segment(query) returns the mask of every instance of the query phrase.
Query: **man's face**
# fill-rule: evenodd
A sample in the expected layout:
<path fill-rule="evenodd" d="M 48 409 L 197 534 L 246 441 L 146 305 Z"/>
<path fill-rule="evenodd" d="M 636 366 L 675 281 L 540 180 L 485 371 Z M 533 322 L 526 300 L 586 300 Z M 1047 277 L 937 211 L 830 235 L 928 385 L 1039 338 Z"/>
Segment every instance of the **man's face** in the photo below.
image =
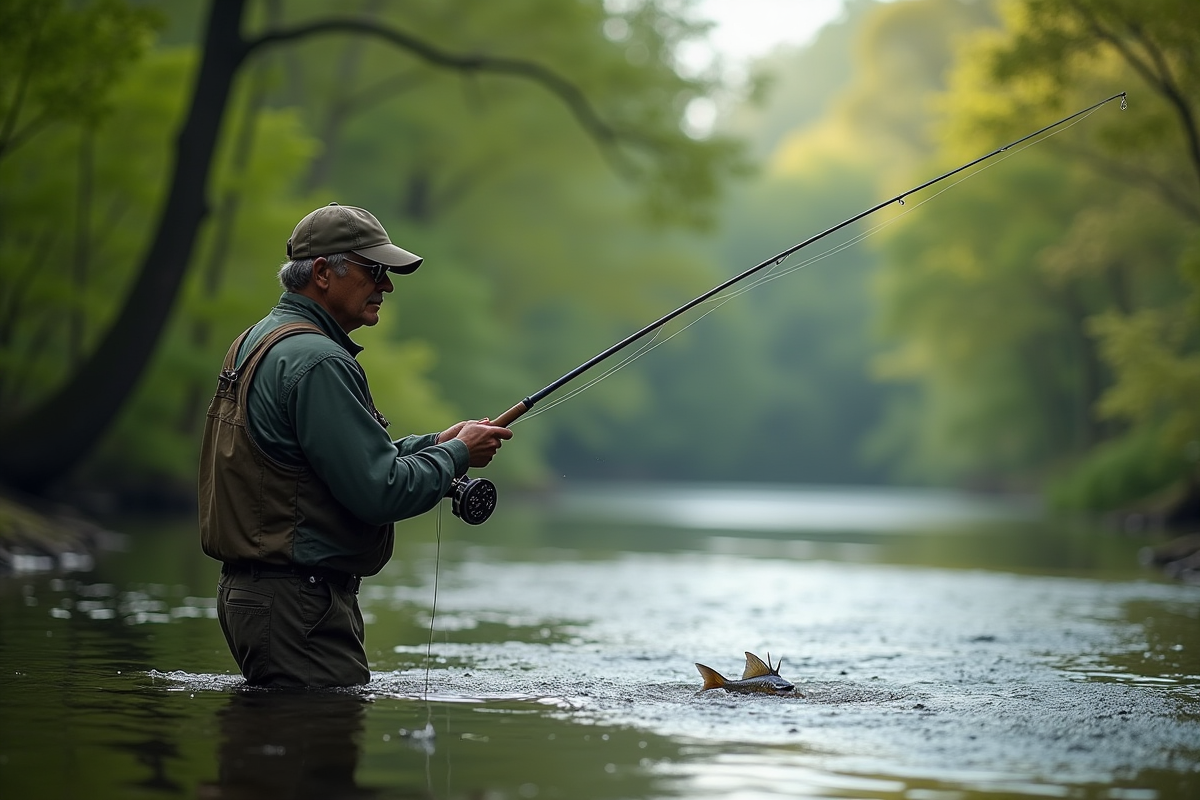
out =
<path fill-rule="evenodd" d="M 328 288 L 325 294 L 326 308 L 344 331 L 348 333 L 362 326 L 372 326 L 378 323 L 380 310 L 385 294 L 394 291 L 394 286 L 388 273 L 384 271 L 381 282 L 376 282 L 368 266 L 374 266 L 360 257 L 352 254 L 345 259 L 348 269 L 346 276 L 339 276 L 329 268 L 322 257 L 314 267 L 314 277 L 324 276 L 328 283 Z"/>

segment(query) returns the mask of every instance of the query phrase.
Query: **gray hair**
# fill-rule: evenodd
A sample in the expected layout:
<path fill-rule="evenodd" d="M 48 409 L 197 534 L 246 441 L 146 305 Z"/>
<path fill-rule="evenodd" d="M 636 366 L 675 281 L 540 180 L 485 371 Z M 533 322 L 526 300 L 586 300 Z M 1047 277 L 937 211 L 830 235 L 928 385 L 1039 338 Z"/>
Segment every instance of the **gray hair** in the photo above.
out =
<path fill-rule="evenodd" d="M 311 278 L 315 258 L 310 259 L 303 259 L 289 260 L 283 263 L 279 271 L 278 276 L 283 288 L 289 292 L 297 292 L 305 287 Z M 335 274 L 343 278 L 349 270 L 345 260 L 346 253 L 337 253 L 323 256 Z"/>

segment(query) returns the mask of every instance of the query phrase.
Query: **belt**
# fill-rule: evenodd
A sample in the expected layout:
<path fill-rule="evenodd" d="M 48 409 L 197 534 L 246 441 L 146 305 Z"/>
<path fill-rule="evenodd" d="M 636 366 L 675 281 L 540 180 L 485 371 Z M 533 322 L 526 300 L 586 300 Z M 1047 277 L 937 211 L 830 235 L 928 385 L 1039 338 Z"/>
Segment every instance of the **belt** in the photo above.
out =
<path fill-rule="evenodd" d="M 352 574 L 326 568 L 298 565 L 271 565 L 257 562 L 241 563 L 226 563 L 222 567 L 222 575 L 251 575 L 254 580 L 276 578 L 299 578 L 313 584 L 324 582 L 343 589 L 354 594 L 358 594 L 363 578 Z"/>

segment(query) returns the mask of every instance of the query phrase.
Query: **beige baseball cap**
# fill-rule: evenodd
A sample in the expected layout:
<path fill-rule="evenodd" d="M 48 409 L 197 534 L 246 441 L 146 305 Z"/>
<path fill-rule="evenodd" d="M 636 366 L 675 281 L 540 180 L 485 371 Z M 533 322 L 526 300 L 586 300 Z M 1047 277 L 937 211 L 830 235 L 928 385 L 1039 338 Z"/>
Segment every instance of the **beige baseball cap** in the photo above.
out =
<path fill-rule="evenodd" d="M 309 259 L 337 253 L 351 252 L 389 267 L 389 271 L 401 274 L 411 274 L 421 265 L 422 258 L 393 244 L 379 221 L 371 214 L 362 208 L 341 205 L 335 202 L 313 211 L 304 217 L 295 228 L 287 244 L 287 254 L 290 259 Z"/>

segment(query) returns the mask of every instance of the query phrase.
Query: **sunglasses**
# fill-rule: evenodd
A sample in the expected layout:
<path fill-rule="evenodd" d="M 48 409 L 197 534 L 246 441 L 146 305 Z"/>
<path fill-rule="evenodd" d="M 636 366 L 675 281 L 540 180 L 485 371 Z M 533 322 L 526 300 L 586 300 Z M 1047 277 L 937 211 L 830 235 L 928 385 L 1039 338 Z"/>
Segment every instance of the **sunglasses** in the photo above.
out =
<path fill-rule="evenodd" d="M 365 268 L 370 273 L 372 278 L 376 284 L 382 283 L 385 279 L 389 270 L 388 266 L 379 263 L 369 264 L 365 264 L 351 260 L 347 258 L 345 262 Z"/>

